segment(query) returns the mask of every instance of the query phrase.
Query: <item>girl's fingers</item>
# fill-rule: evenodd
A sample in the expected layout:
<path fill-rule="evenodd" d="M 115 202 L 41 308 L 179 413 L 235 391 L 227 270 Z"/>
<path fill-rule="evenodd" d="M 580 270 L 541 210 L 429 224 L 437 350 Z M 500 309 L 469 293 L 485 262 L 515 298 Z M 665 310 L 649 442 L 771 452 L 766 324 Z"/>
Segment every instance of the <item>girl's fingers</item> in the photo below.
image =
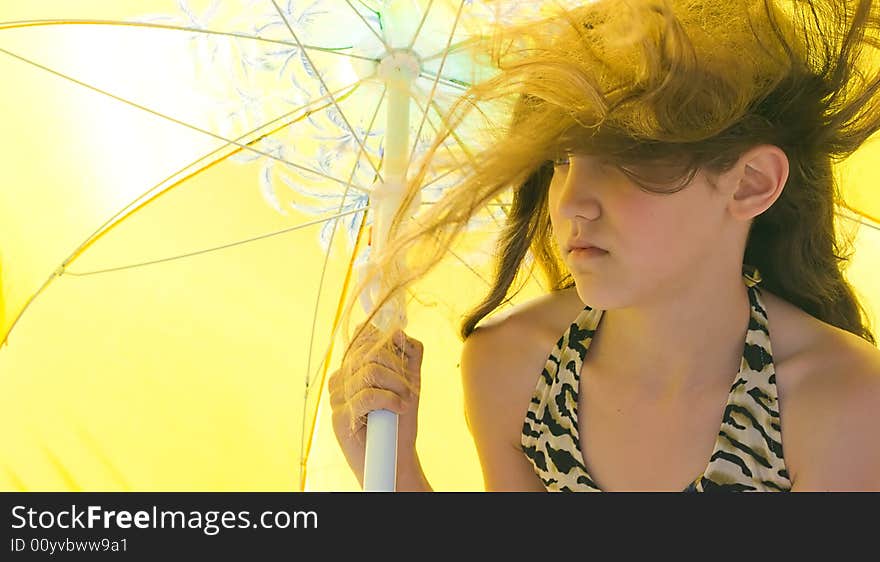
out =
<path fill-rule="evenodd" d="M 399 372 L 374 362 L 370 362 L 348 377 L 343 384 L 344 399 L 350 400 L 364 389 L 373 388 L 390 391 L 402 397 L 408 397 L 410 393 L 409 386 L 404 377 Z"/>
<path fill-rule="evenodd" d="M 361 331 L 346 354 L 342 367 L 332 373 L 328 381 L 331 407 L 340 421 L 349 426 L 352 436 L 363 430 L 369 412 L 379 409 L 386 409 L 399 414 L 406 410 L 419 393 L 420 381 L 420 364 L 423 347 L 420 341 L 408 337 L 402 330 L 397 330 L 388 341 L 385 334 L 371 324 L 356 328 Z M 377 350 L 372 348 L 381 340 L 386 344 Z"/>
<path fill-rule="evenodd" d="M 404 413 L 407 409 L 407 403 L 399 396 L 391 391 L 380 389 L 363 389 L 350 400 L 350 410 L 353 421 L 357 421 L 358 424 L 366 424 L 366 416 L 372 411 L 380 409 L 386 409 L 398 414 Z"/>
<path fill-rule="evenodd" d="M 399 415 L 407 411 L 409 405 L 393 392 L 379 389 L 364 389 L 354 397 L 345 408 L 340 410 L 346 412 L 348 417 L 346 421 L 349 433 L 363 441 L 369 413 L 376 410 L 383 409 L 391 411 Z"/>
<path fill-rule="evenodd" d="M 411 343 L 406 343 L 401 347 L 394 343 L 388 342 L 377 350 L 372 349 L 378 339 L 359 339 L 352 347 L 345 360 L 355 368 L 364 361 L 365 357 L 391 369 L 405 369 L 411 366 L 417 347 Z"/>

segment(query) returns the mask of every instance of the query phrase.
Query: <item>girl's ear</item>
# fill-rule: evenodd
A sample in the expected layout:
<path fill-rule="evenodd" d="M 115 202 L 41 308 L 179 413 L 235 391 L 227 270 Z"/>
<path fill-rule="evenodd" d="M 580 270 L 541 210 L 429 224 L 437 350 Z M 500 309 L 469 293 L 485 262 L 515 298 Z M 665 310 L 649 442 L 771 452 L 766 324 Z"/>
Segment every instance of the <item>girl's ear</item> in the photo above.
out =
<path fill-rule="evenodd" d="M 789 176 L 789 161 L 784 151 L 775 145 L 761 145 L 751 149 L 744 154 L 733 168 L 724 174 L 724 179 L 731 194 L 729 208 L 732 215 L 743 221 L 751 220 L 765 211 L 780 197 Z"/>

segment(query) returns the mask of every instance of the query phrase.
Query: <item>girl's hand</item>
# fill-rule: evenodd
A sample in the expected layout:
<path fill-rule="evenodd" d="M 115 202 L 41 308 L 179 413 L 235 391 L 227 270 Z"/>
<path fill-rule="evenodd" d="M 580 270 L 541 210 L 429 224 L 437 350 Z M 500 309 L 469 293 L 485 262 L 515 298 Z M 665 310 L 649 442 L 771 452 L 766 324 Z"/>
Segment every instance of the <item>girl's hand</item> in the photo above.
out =
<path fill-rule="evenodd" d="M 353 342 L 338 370 L 332 373 L 328 381 L 334 433 L 351 468 L 363 487 L 363 481 L 367 415 L 370 411 L 381 409 L 389 410 L 398 414 L 398 457 L 415 458 L 415 447 L 420 384 L 420 372 L 423 353 L 423 344 L 399 330 L 394 335 L 391 343 L 370 354 L 370 350 L 382 337 L 382 333 L 370 323 Z"/>

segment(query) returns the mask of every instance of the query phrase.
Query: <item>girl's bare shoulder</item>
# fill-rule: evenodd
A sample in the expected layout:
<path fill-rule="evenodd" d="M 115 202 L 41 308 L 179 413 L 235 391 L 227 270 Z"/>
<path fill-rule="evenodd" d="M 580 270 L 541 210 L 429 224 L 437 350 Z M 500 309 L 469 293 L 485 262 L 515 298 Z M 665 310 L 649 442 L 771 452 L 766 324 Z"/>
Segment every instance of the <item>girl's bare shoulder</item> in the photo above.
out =
<path fill-rule="evenodd" d="M 880 425 L 876 412 L 880 410 L 880 350 L 862 338 L 819 320 L 771 293 L 765 293 L 771 340 L 779 394 L 784 452 L 795 490 L 880 490 L 880 450 L 876 438 Z"/>
<path fill-rule="evenodd" d="M 880 360 L 880 350 L 859 336 L 819 320 L 797 307 L 772 293 L 765 291 L 762 295 L 767 310 L 774 363 L 778 372 L 780 365 L 788 371 L 785 381 L 779 381 L 792 387 L 808 386 L 817 378 L 821 378 L 829 373 L 860 371 L 877 365 Z"/>
<path fill-rule="evenodd" d="M 545 294 L 517 305 L 484 320 L 464 343 L 462 355 L 462 368 L 467 363 L 470 369 L 462 375 L 476 380 L 470 381 L 475 387 L 492 388 L 497 400 L 503 400 L 509 409 L 521 410 L 524 417 L 531 394 L 537 383 L 543 368 L 555 344 L 566 328 L 584 306 L 573 288 Z M 497 402 L 494 406 L 503 406 Z"/>
<path fill-rule="evenodd" d="M 493 348 L 499 350 L 503 349 L 506 354 L 515 354 L 519 360 L 532 357 L 532 363 L 547 359 L 555 344 L 569 325 L 584 307 L 575 289 L 570 288 L 545 294 L 517 305 L 485 321 L 474 334 L 482 332 L 481 337 L 493 340 Z M 535 372 L 535 383 L 540 372 Z"/>
<path fill-rule="evenodd" d="M 516 436 L 521 428 L 531 397 L 547 360 L 555 344 L 568 326 L 584 306 L 573 288 L 540 296 L 484 320 L 465 342 L 462 353 L 462 373 L 466 396 L 470 394 L 473 408 L 489 408 L 508 419 L 498 421 L 507 427 L 506 435 Z"/>
<path fill-rule="evenodd" d="M 574 290 L 547 294 L 524 303 L 484 321 L 466 340 L 462 349 L 461 368 L 465 416 L 477 449 L 487 490 L 543 491 L 544 487 L 521 450 L 520 443 L 522 429 L 535 388 L 554 345 L 568 324 L 583 307 Z"/>

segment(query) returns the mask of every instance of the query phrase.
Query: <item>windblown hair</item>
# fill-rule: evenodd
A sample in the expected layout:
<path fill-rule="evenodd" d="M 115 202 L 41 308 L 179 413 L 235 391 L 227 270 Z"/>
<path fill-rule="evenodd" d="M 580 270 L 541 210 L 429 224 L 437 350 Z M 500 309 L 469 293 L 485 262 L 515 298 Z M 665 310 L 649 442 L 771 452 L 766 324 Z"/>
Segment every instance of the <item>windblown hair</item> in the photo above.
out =
<path fill-rule="evenodd" d="M 687 187 L 700 169 L 710 177 L 730 170 L 742 154 L 756 145 L 771 144 L 783 149 L 791 165 L 787 185 L 775 203 L 751 223 L 743 261 L 759 268 L 765 288 L 820 320 L 857 335 L 876 345 L 865 310 L 841 273 L 852 254 L 851 242 L 835 234 L 835 209 L 846 206 L 833 174 L 833 165 L 849 157 L 880 127 L 878 60 L 880 9 L 873 0 L 597 0 L 530 25 L 502 28 L 476 45 L 477 52 L 488 55 L 501 72 L 473 86 L 449 109 L 445 129 L 414 176 L 391 228 L 391 239 L 374 274 L 383 271 L 386 292 L 376 307 L 396 298 L 437 264 L 476 212 L 510 188 L 514 196 L 500 240 L 493 284 L 484 300 L 464 317 L 459 334 L 465 340 L 483 318 L 504 304 L 528 254 L 540 266 L 552 292 L 575 284 L 557 250 L 549 217 L 547 195 L 554 157 L 566 152 L 598 155 L 614 164 L 640 188 L 657 193 L 671 193 Z M 425 176 L 427 163 L 451 132 L 475 108 L 485 117 L 499 114 L 513 117 L 486 129 L 488 140 L 471 162 L 466 179 L 414 220 L 407 211 Z M 407 268 L 403 274 L 389 265 L 405 256 Z"/>

